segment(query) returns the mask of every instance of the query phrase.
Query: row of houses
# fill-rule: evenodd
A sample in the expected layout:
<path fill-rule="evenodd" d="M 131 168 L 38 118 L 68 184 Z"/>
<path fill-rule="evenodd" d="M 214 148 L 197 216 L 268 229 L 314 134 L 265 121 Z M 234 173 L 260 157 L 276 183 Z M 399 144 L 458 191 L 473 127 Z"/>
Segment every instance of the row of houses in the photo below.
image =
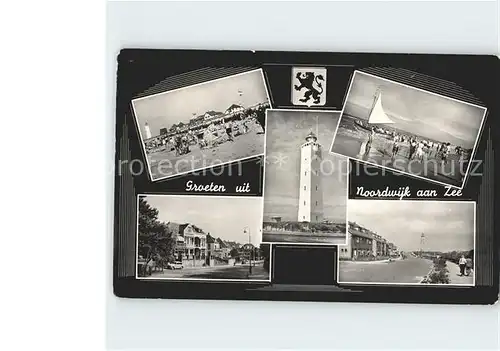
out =
<path fill-rule="evenodd" d="M 223 120 L 230 120 L 237 117 L 241 113 L 249 109 L 257 109 L 261 107 L 266 105 L 266 103 L 261 103 L 245 108 L 241 105 L 233 104 L 227 108 L 224 112 L 215 111 L 211 110 L 197 116 L 193 116 L 188 123 L 179 122 L 178 124 L 174 124 L 169 128 L 160 128 L 160 135 L 165 135 L 169 136 L 178 132 L 182 132 L 191 129 L 196 128 L 200 128 L 207 125 L 211 123 L 216 123 Z"/>
<path fill-rule="evenodd" d="M 209 265 L 211 260 L 225 260 L 230 258 L 231 251 L 235 248 L 238 252 L 253 249 L 253 244 L 240 245 L 238 242 L 223 240 L 214 236 L 195 225 L 191 223 L 185 223 L 181 224 L 168 221 L 167 226 L 176 239 L 176 244 L 174 254 L 177 260 L 181 261 L 194 260 L 202 260 Z"/>
<path fill-rule="evenodd" d="M 343 246 L 339 246 L 339 257 L 345 259 L 355 259 L 363 257 L 386 257 L 395 255 L 397 252 L 397 246 L 374 232 L 369 230 L 354 222 L 349 222 L 348 231 L 347 245 Z"/>

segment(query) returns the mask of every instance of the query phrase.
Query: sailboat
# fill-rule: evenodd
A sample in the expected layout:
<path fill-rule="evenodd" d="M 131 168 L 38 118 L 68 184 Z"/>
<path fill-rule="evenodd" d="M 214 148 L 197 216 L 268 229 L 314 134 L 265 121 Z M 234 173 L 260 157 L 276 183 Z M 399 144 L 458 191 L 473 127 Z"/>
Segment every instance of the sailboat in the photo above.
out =
<path fill-rule="evenodd" d="M 371 110 L 369 115 L 368 122 L 370 124 L 384 124 L 395 123 L 391 119 L 385 112 L 382 105 L 382 95 L 380 91 L 379 91 L 375 94 L 374 98 L 374 102 Z"/>
<path fill-rule="evenodd" d="M 378 124 L 390 124 L 395 123 L 391 119 L 385 112 L 382 105 L 382 96 L 380 90 L 377 90 L 376 94 L 375 92 L 373 103 L 369 113 L 368 120 L 365 122 L 356 120 L 355 123 L 359 126 L 365 129 L 370 130 L 373 128 L 369 125 Z"/>

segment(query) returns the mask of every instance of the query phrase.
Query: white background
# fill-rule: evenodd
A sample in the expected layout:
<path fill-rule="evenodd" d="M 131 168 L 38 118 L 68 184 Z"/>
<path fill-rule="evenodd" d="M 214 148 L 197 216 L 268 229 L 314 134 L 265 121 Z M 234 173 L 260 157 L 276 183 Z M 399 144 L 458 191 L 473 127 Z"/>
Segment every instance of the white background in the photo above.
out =
<path fill-rule="evenodd" d="M 497 2 L 366 2 L 306 4 L 292 3 L 142 3 L 113 3 L 108 5 L 106 37 L 106 6 L 102 1 L 28 1 L 3 4 L 0 25 L 3 48 L 0 63 L 0 82 L 2 97 L 2 191 L 2 238 L 4 278 L 1 291 L 2 349 L 97 350 L 107 346 L 117 348 L 222 348 L 385 349 L 498 349 L 499 306 L 380 305 L 376 304 L 135 300 L 116 299 L 111 292 L 111 252 L 113 204 L 114 107 L 115 57 L 121 47 L 358 51 L 387 52 L 499 53 L 498 28 L 499 8 Z"/>

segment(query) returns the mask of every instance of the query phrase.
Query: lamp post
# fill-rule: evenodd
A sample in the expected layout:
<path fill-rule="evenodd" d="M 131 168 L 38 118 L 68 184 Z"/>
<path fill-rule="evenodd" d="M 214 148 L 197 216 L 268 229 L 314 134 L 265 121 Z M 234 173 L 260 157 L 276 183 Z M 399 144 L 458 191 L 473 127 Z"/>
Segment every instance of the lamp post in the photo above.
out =
<path fill-rule="evenodd" d="M 424 233 L 422 233 L 420 239 L 420 258 L 422 258 L 422 254 L 423 248 L 425 237 Z"/>
<path fill-rule="evenodd" d="M 248 233 L 249 251 L 249 274 L 252 274 L 252 266 L 251 251 L 254 251 L 252 250 L 251 249 L 251 237 L 250 228 L 245 226 L 244 231 L 245 234 Z"/>

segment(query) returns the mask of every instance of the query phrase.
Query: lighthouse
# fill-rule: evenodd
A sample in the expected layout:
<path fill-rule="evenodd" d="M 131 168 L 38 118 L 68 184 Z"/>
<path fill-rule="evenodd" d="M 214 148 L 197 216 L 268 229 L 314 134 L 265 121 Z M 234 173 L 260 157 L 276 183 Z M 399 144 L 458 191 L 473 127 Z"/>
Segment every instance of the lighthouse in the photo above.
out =
<path fill-rule="evenodd" d="M 322 153 L 321 146 L 317 141 L 316 135 L 311 131 L 306 137 L 305 141 L 300 148 L 300 169 L 298 222 L 323 222 L 323 203 L 321 175 L 321 169 Z"/>
<path fill-rule="evenodd" d="M 145 123 L 144 129 L 145 131 L 145 139 L 150 139 L 152 137 L 149 125 L 147 124 L 149 123 Z"/>

